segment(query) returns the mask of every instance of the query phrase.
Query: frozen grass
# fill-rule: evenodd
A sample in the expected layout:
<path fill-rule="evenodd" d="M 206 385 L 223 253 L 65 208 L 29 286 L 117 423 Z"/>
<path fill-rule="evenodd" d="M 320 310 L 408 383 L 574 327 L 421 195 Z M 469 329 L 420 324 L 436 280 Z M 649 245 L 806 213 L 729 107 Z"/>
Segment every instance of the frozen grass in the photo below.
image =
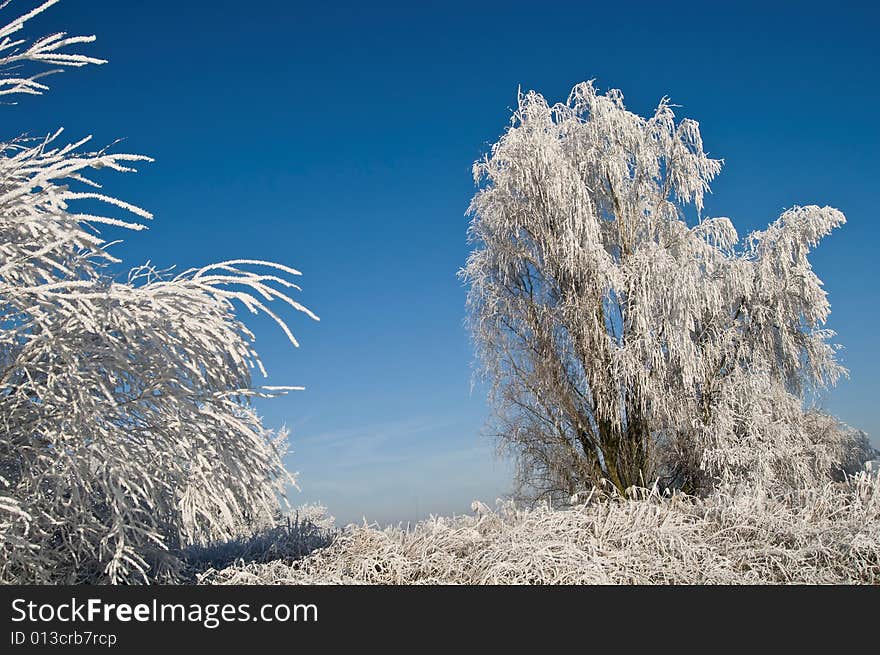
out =
<path fill-rule="evenodd" d="M 236 538 L 207 545 L 192 546 L 184 550 L 181 559 L 186 563 L 179 576 L 181 581 L 194 581 L 202 572 L 247 563 L 291 562 L 300 559 L 321 548 L 329 546 L 339 532 L 334 525 L 335 519 L 328 515 L 325 507 L 315 504 L 307 504 L 296 508 L 288 514 L 279 516 L 270 524 L 255 530 L 246 530 Z"/>
<path fill-rule="evenodd" d="M 527 510 L 502 503 L 494 511 L 475 502 L 473 516 L 431 518 L 409 529 L 351 525 L 329 545 L 300 560 L 236 564 L 220 570 L 211 569 L 198 577 L 201 584 L 671 584 L 880 583 L 880 475 L 861 473 L 842 483 L 830 483 L 817 489 L 774 497 L 759 491 L 717 493 L 704 500 L 684 496 L 662 497 L 655 492 L 636 490 L 629 499 L 592 497 L 566 508 L 539 507 Z"/>

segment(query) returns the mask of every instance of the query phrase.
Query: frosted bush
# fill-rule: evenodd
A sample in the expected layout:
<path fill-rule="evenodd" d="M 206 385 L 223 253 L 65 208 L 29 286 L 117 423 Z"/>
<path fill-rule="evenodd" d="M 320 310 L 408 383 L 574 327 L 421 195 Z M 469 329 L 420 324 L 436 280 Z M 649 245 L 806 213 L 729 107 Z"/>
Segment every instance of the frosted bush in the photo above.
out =
<path fill-rule="evenodd" d="M 233 260 L 171 274 L 147 265 L 133 269 L 126 280 L 112 278 L 108 265 L 118 263 L 98 228 L 143 230 L 147 211 L 104 194 L 94 176 L 100 171 L 130 172 L 145 156 L 86 150 L 88 138 L 65 144 L 59 131 L 43 139 L 14 139 L 0 145 L 0 581 L 7 583 L 138 582 L 175 579 L 181 569 L 180 548 L 231 538 L 240 527 L 273 515 L 286 485 L 294 481 L 281 463 L 286 435 L 266 429 L 251 405 L 251 398 L 273 396 L 295 387 L 255 387 L 250 370 L 263 370 L 249 330 L 235 317 L 234 304 L 271 316 L 296 346 L 288 326 L 269 304 L 274 301 L 317 318 L 289 295 L 300 288 L 290 280 L 300 272 L 284 265 L 252 260 Z M 39 94 L 46 90 L 44 69 L 28 74 L 28 64 L 75 66 L 105 63 L 68 49 L 95 39 L 55 34 L 31 42 L 15 37 L 28 21 L 57 2 L 52 0 L 0 27 L 0 94 Z M 135 217 L 132 221 L 77 207 L 108 207 Z"/>
<path fill-rule="evenodd" d="M 272 519 L 250 527 L 234 538 L 203 545 L 190 546 L 184 553 L 187 574 L 190 579 L 195 575 L 209 575 L 212 570 L 225 568 L 231 565 L 243 565 L 248 563 L 289 562 L 298 560 L 321 548 L 329 546 L 338 534 L 333 517 L 326 514 L 326 507 L 309 503 L 287 513 L 278 512 Z"/>

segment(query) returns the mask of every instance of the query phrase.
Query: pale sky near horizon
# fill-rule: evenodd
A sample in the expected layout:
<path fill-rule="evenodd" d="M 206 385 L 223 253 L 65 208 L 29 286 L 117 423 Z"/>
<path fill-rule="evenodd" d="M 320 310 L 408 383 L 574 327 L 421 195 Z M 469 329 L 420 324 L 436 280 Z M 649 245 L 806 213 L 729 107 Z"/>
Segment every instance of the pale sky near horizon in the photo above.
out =
<path fill-rule="evenodd" d="M 41 135 L 63 125 L 70 140 L 94 133 L 97 147 L 125 138 L 115 149 L 148 154 L 157 159 L 136 175 L 103 177 L 107 191 L 155 212 L 148 232 L 112 235 L 125 241 L 114 249 L 129 264 L 192 265 L 239 257 L 274 260 L 303 270 L 301 300 L 321 317 L 320 324 L 289 315 L 302 347 L 293 351 L 280 332 L 262 318 L 252 321 L 270 377 L 266 384 L 302 384 L 307 390 L 258 405 L 268 424 L 292 428 L 290 468 L 300 472 L 301 491 L 290 494 L 294 503 L 322 501 L 341 523 L 363 520 L 387 523 L 468 511 L 474 498 L 490 504 L 510 487 L 510 464 L 493 457 L 493 442 L 480 432 L 488 414 L 484 387 L 471 385 L 472 350 L 463 324 L 466 291 L 456 274 L 468 254 L 465 210 L 474 191 L 470 168 L 505 129 L 520 86 L 562 101 L 574 84 L 594 77 L 599 88 L 622 88 L 629 109 L 645 115 L 667 94 L 681 116 L 699 120 L 708 154 L 726 160 L 704 213 L 731 217 L 741 235 L 765 225 L 793 204 L 828 204 L 843 210 L 849 222 L 820 244 L 811 260 L 831 297 L 833 328 L 852 376 L 824 398 L 824 406 L 880 443 L 878 356 L 875 333 L 880 316 L 877 280 L 878 77 L 880 61 L 874 35 L 880 12 L 866 3 L 645 4 L 564 2 L 325 3 L 208 1 L 131 3 L 106 0 L 65 0 L 28 25 L 27 35 L 39 36 L 60 29 L 99 36 L 87 52 L 110 59 L 110 64 L 50 77 L 51 93 L 5 108 L 7 137 L 23 131 Z M 34 5 L 15 0 L 4 14 Z"/>

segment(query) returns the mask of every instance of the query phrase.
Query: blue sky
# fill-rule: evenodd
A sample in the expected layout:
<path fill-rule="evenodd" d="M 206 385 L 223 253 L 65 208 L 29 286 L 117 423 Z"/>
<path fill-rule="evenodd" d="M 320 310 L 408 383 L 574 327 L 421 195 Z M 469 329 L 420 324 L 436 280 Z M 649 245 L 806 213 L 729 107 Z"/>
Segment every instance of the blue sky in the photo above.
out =
<path fill-rule="evenodd" d="M 823 400 L 827 410 L 880 437 L 878 350 L 874 333 L 880 319 L 877 279 L 878 75 L 880 64 L 874 33 L 880 13 L 866 3 L 730 3 L 723 8 L 704 3 L 349 3 L 66 0 L 29 25 L 34 37 L 60 29 L 99 36 L 89 52 L 110 59 L 109 65 L 55 75 L 50 94 L 4 108 L 5 135 L 46 133 L 64 125 L 70 140 L 91 133 L 100 147 L 124 137 L 119 149 L 156 157 L 138 175 L 105 177 L 107 191 L 156 213 L 148 233 L 112 235 L 126 240 L 115 249 L 131 266 L 145 261 L 181 267 L 236 257 L 276 260 L 303 270 L 301 300 L 322 317 L 319 325 L 291 316 L 301 347 L 294 351 L 266 320 L 252 321 L 272 384 L 303 384 L 307 390 L 259 405 L 267 423 L 293 429 L 289 467 L 301 473 L 294 503 L 322 500 L 341 521 L 405 522 L 432 513 L 465 512 L 475 497 L 489 502 L 509 488 L 510 466 L 494 458 L 492 441 L 480 433 L 488 412 L 482 388 L 471 389 L 471 347 L 463 326 L 465 290 L 455 275 L 467 256 L 465 209 L 474 190 L 469 169 L 506 127 L 519 85 L 560 101 L 576 83 L 594 77 L 601 88 L 622 88 L 629 108 L 646 115 L 665 94 L 680 106 L 677 113 L 700 121 L 707 152 L 726 161 L 706 203 L 706 215 L 730 216 L 741 234 L 763 226 L 792 204 L 829 204 L 844 211 L 849 223 L 821 243 L 812 260 L 831 297 L 832 319 L 851 377 Z M 4 13 L 30 8 L 33 3 L 17 0 Z"/>

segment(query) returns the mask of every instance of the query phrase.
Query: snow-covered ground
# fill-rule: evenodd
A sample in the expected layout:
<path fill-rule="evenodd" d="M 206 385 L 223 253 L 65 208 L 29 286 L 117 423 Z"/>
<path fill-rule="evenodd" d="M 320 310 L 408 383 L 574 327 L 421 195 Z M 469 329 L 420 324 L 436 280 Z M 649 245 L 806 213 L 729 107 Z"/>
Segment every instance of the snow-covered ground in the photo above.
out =
<path fill-rule="evenodd" d="M 237 564 L 220 570 L 209 570 L 199 577 L 202 584 L 789 584 L 880 583 L 880 475 L 862 472 L 844 482 L 832 482 L 820 488 L 775 497 L 759 491 L 715 494 L 704 500 L 680 496 L 667 498 L 643 490 L 631 499 L 589 497 L 565 508 L 539 507 L 527 510 L 501 503 L 494 511 L 481 505 L 472 516 L 431 518 L 410 529 L 350 526 L 329 545 L 300 560 Z"/>

